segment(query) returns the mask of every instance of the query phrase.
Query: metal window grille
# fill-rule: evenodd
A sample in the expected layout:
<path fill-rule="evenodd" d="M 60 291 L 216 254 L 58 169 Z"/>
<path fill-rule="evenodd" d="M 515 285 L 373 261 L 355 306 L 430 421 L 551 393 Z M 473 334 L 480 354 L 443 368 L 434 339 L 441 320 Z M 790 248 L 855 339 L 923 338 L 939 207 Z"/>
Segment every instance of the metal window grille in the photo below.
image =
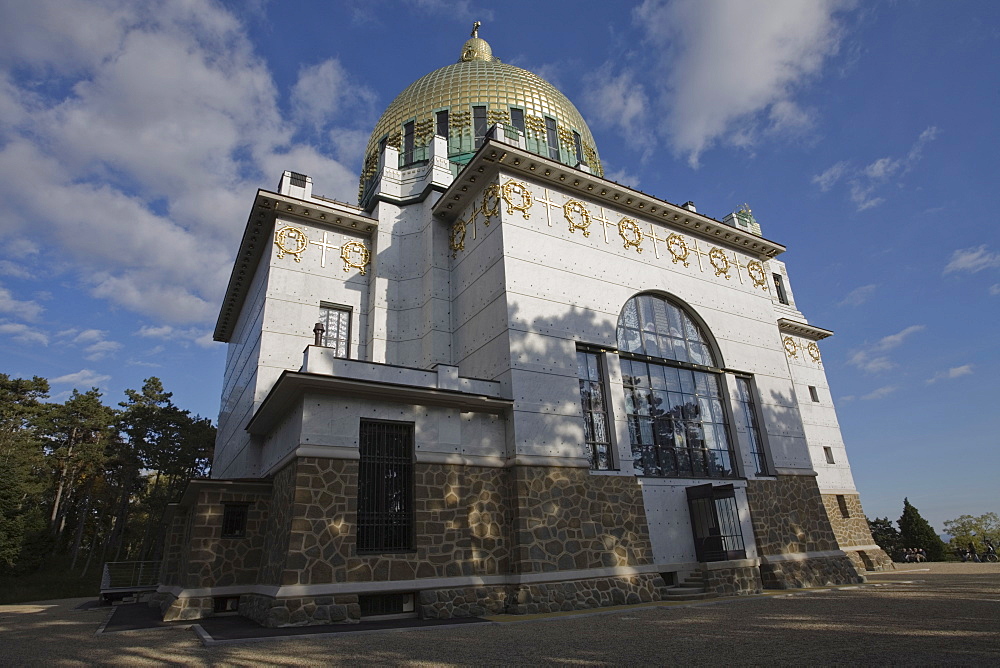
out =
<path fill-rule="evenodd" d="M 291 185 L 301 187 L 305 187 L 307 184 L 307 177 L 302 174 L 294 172 L 290 172 L 290 176 L 289 180 Z"/>
<path fill-rule="evenodd" d="M 320 306 L 319 322 L 323 325 L 324 331 L 321 340 L 321 345 L 335 350 L 335 356 L 345 359 L 349 357 L 350 326 L 351 312 L 349 308 L 324 304 Z"/>
<path fill-rule="evenodd" d="M 577 350 L 578 372 L 582 412 L 584 417 L 586 453 L 590 461 L 590 468 L 594 470 L 611 470 L 613 464 L 605 392 L 604 376 L 598 353 L 584 350 Z"/>
<path fill-rule="evenodd" d="M 737 377 L 738 394 L 743 423 L 751 446 L 751 454 L 756 466 L 756 473 L 764 475 L 767 471 L 767 467 L 762 438 L 758 423 L 752 388 L 749 379 L 741 377 Z"/>
<path fill-rule="evenodd" d="M 412 423 L 398 423 L 362 420 L 360 424 L 357 541 L 358 553 L 392 552 L 413 550 L 413 466 L 414 428 Z"/>
<path fill-rule="evenodd" d="M 246 532 L 248 513 L 248 506 L 245 504 L 226 504 L 224 507 L 221 538 L 241 538 L 246 536 Z"/>

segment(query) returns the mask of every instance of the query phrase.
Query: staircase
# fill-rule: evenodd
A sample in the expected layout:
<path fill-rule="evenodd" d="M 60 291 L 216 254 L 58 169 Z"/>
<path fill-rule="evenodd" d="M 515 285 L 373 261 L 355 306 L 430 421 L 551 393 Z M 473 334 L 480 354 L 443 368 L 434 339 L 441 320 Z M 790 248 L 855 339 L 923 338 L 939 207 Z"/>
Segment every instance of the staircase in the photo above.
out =
<path fill-rule="evenodd" d="M 696 572 L 687 576 L 683 581 L 667 590 L 666 594 L 665 601 L 689 601 L 710 599 L 718 597 L 716 593 L 706 591 L 703 572 Z"/>

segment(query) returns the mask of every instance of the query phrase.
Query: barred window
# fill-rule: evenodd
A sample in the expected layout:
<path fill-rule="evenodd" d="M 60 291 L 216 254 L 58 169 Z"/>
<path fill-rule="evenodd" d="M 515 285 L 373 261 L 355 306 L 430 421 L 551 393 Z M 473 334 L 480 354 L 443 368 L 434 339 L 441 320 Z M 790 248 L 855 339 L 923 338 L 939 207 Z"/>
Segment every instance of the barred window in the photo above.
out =
<path fill-rule="evenodd" d="M 358 486 L 357 549 L 359 553 L 402 552 L 414 549 L 413 524 L 413 480 L 414 424 L 362 420 L 360 424 L 359 443 L 360 456 Z"/>
<path fill-rule="evenodd" d="M 246 536 L 246 532 L 248 512 L 248 504 L 224 504 L 221 538 L 242 538 Z"/>
<path fill-rule="evenodd" d="M 741 415 L 738 416 L 742 421 L 750 442 L 752 456 L 755 463 L 757 473 L 762 475 L 767 473 L 767 467 L 761 433 L 759 427 L 754 399 L 753 389 L 749 378 L 742 377 L 736 377 Z"/>
<path fill-rule="evenodd" d="M 320 342 L 322 346 L 334 349 L 336 357 L 349 358 L 351 308 L 323 303 L 320 306 L 319 322 L 324 326 L 324 331 Z"/>
<path fill-rule="evenodd" d="M 683 308 L 663 298 L 652 295 L 638 295 L 626 303 L 620 315 L 617 333 L 634 467 L 638 475 L 673 477 L 735 477 L 734 459 L 721 388 L 720 377 L 707 336 Z"/>
<path fill-rule="evenodd" d="M 586 350 L 577 350 L 578 373 L 582 410 L 585 432 L 585 450 L 590 462 L 590 468 L 596 470 L 610 470 L 613 464 L 606 401 L 606 387 L 599 353 Z"/>

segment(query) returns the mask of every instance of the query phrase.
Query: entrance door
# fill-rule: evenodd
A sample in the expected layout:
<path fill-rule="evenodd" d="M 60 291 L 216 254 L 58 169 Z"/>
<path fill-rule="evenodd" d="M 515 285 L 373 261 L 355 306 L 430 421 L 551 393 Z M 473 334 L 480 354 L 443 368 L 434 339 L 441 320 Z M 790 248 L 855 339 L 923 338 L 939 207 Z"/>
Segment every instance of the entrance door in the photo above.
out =
<path fill-rule="evenodd" d="M 699 562 L 707 562 L 746 559 L 746 552 L 740 526 L 734 486 L 730 484 L 712 486 L 710 483 L 686 488 L 697 558 Z"/>

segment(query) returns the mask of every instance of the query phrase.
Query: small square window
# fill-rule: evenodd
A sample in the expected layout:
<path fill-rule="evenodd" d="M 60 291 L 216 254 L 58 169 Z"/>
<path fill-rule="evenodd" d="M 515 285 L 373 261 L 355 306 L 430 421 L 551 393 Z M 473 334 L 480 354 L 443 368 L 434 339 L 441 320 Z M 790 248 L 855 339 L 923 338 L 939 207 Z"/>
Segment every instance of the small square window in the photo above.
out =
<path fill-rule="evenodd" d="M 815 386 L 810 386 L 808 387 L 811 400 L 814 402 L 818 402 L 820 401 L 817 389 Z"/>
<path fill-rule="evenodd" d="M 840 511 L 843 518 L 849 518 L 850 514 L 846 503 L 846 499 L 844 495 L 837 495 L 837 500 Z"/>
<path fill-rule="evenodd" d="M 777 297 L 781 304 L 789 304 L 788 298 L 785 289 L 782 276 L 777 273 L 772 274 Z"/>
<path fill-rule="evenodd" d="M 224 508 L 221 537 L 226 538 L 242 538 L 246 536 L 246 532 L 248 512 L 248 505 L 244 504 L 226 504 Z"/>

